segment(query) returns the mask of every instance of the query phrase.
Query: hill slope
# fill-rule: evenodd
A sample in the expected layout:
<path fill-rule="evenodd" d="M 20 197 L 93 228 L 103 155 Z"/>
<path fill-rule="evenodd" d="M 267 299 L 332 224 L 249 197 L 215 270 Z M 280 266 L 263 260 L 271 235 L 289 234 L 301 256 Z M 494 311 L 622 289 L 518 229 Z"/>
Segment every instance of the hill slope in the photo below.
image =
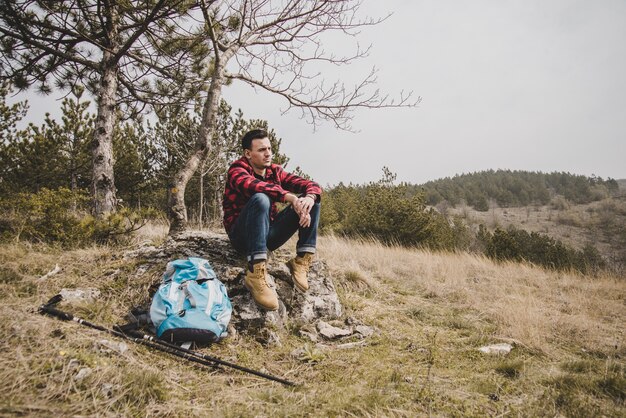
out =
<path fill-rule="evenodd" d="M 263 347 L 251 336 L 240 335 L 204 349 L 206 353 L 253 368 L 266 370 L 303 384 L 296 388 L 288 388 L 235 372 L 218 370 L 211 372 L 132 344 L 124 354 L 97 349 L 100 340 L 113 338 L 78 326 L 38 315 L 34 309 L 62 287 L 97 287 L 103 296 L 94 303 L 65 305 L 70 310 L 92 321 L 108 325 L 120 322 L 130 307 L 146 299 L 150 285 L 159 279 L 163 265 L 141 270 L 121 257 L 121 249 L 94 248 L 66 252 L 11 244 L 0 247 L 0 294 L 4 301 L 0 306 L 3 356 L 0 361 L 0 413 L 8 415 L 48 416 L 52 415 L 193 416 L 411 416 L 422 415 L 463 416 L 508 415 L 624 416 L 626 391 L 624 334 L 626 287 L 624 281 L 613 277 L 589 278 L 510 263 L 496 264 L 482 257 L 465 254 L 443 254 L 386 247 L 373 243 L 322 237 L 318 255 L 331 267 L 347 316 L 377 328 L 376 336 L 340 350 L 336 344 L 314 345 L 299 335 L 300 324 L 290 324 L 280 347 Z M 490 357 L 476 351 L 481 345 L 504 342 L 512 343 L 515 349 L 506 357 Z M 59 262 L 62 272 L 43 280 L 38 279 Z M 92 373 L 79 379 L 81 369 L 90 369 Z"/>
<path fill-rule="evenodd" d="M 430 205 L 435 205 L 443 201 L 455 206 L 464 202 L 476 210 L 487 211 L 494 201 L 499 207 L 514 207 L 532 205 L 546 205 L 554 196 L 561 196 L 573 203 L 582 204 L 593 202 L 612 196 L 618 195 L 620 191 L 619 183 L 615 180 L 610 178 L 606 180 L 596 176 L 589 177 L 561 172 L 544 173 L 540 172 L 501 170 L 490 170 L 486 171 L 457 175 L 451 178 L 446 178 L 428 182 L 419 186 L 414 186 L 416 190 L 423 190 Z"/>
<path fill-rule="evenodd" d="M 574 248 L 581 250 L 587 245 L 591 245 L 599 250 L 602 255 L 608 262 L 608 267 L 622 274 L 626 271 L 626 197 L 616 197 L 586 204 L 574 204 L 561 200 L 549 205 L 537 205 L 522 207 L 507 208 L 493 207 L 487 211 L 478 211 L 470 207 L 463 205 L 453 208 L 442 207 L 441 210 L 448 214 L 457 216 L 476 229 L 482 224 L 489 229 L 513 227 L 531 232 L 537 232 L 557 239 Z"/>

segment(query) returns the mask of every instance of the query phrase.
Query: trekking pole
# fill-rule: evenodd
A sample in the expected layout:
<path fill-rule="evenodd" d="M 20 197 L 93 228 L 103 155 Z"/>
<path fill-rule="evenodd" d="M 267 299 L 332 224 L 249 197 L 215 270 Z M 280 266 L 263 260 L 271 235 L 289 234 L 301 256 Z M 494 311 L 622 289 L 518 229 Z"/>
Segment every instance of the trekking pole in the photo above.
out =
<path fill-rule="evenodd" d="M 233 368 L 237 370 L 251 374 L 289 386 L 295 386 L 295 383 L 258 371 L 241 366 L 183 348 L 162 340 L 156 339 L 147 335 L 141 335 L 141 338 L 132 336 L 121 331 L 119 327 L 111 329 L 92 323 L 68 313 L 59 310 L 53 307 L 54 305 L 62 300 L 62 295 L 56 295 L 47 302 L 39 307 L 39 313 L 49 315 L 67 321 L 74 321 L 81 325 L 125 339 L 193 362 L 207 366 L 214 367 L 221 365 Z M 141 333 L 132 332 L 136 335 Z"/>
<path fill-rule="evenodd" d="M 155 343 L 168 348 L 179 351 L 188 355 L 215 363 L 221 365 L 236 369 L 237 370 L 255 375 L 264 378 L 282 383 L 289 386 L 295 386 L 295 383 L 279 378 L 275 377 L 265 373 L 251 369 L 213 357 L 176 345 L 165 340 L 159 339 L 149 335 L 140 332 L 136 330 L 126 330 L 122 327 L 118 326 L 113 326 L 116 330 L 152 343 Z"/>

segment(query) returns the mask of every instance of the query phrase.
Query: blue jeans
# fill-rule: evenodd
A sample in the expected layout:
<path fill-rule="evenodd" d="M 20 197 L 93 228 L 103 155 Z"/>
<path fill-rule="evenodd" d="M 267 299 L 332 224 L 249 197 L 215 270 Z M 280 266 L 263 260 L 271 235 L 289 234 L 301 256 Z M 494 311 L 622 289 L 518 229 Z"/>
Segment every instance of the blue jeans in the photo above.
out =
<path fill-rule="evenodd" d="M 267 249 L 273 251 L 281 246 L 298 230 L 299 236 L 296 248 L 297 253 L 304 252 L 315 253 L 317 233 L 320 211 L 320 203 L 315 203 L 310 211 L 311 223 L 309 227 L 304 228 L 299 226 L 299 217 L 291 206 L 279 212 L 273 222 L 270 222 L 270 211 L 272 202 L 268 196 L 262 193 L 256 193 L 248 201 L 228 234 L 233 247 L 239 252 L 247 255 L 248 261 L 267 259 Z"/>

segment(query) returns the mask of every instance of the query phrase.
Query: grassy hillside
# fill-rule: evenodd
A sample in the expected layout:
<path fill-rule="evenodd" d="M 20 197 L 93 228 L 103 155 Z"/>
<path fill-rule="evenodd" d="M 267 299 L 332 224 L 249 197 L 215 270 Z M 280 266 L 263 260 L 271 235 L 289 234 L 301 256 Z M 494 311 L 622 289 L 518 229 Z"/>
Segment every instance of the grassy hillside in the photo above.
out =
<path fill-rule="evenodd" d="M 121 322 L 129 307 L 146 299 L 150 285 L 158 281 L 164 265 L 137 272 L 137 266 L 122 257 L 123 249 L 99 247 L 64 252 L 47 247 L 7 244 L 0 247 L 0 328 L 3 334 L 0 364 L 0 415 L 17 416 L 271 416 L 545 416 L 624 416 L 626 396 L 624 325 L 626 321 L 626 285 L 623 279 L 609 276 L 591 278 L 512 263 L 498 264 L 476 255 L 437 253 L 383 246 L 377 243 L 322 237 L 319 244 L 319 257 L 329 263 L 347 316 L 377 328 L 378 332 L 363 343 L 343 350 L 336 344 L 314 345 L 297 334 L 302 324 L 290 324 L 281 334 L 282 346 L 265 348 L 249 336 L 240 335 L 203 350 L 208 354 L 288 378 L 302 384 L 293 389 L 228 370 L 208 371 L 130 343 L 124 354 L 98 349 L 101 339 L 116 339 L 79 326 L 38 315 L 35 308 L 63 287 L 97 287 L 103 294 L 96 303 L 67 305 L 63 307 L 95 322 L 109 325 Z M 477 351 L 481 345 L 504 342 L 513 343 L 514 350 L 505 357 L 489 357 Z M 58 263 L 63 271 L 46 279 L 38 279 Z M 78 373 L 86 367 L 93 372 L 80 380 Z M 160 240 L 160 231 L 152 231 L 148 239 Z"/>

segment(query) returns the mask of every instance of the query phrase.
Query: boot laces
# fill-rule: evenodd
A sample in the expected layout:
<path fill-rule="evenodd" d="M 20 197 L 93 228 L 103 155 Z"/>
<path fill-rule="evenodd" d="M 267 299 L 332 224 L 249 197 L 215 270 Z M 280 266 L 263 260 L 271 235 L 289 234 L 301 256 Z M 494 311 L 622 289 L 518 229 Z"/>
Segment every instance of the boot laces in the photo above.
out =
<path fill-rule="evenodd" d="M 267 283 L 266 276 L 266 266 L 264 265 L 259 265 L 258 268 L 258 272 L 256 268 L 255 269 L 254 274 L 255 272 L 255 277 L 258 281 L 261 287 L 268 287 L 269 289 L 269 284 Z"/>

